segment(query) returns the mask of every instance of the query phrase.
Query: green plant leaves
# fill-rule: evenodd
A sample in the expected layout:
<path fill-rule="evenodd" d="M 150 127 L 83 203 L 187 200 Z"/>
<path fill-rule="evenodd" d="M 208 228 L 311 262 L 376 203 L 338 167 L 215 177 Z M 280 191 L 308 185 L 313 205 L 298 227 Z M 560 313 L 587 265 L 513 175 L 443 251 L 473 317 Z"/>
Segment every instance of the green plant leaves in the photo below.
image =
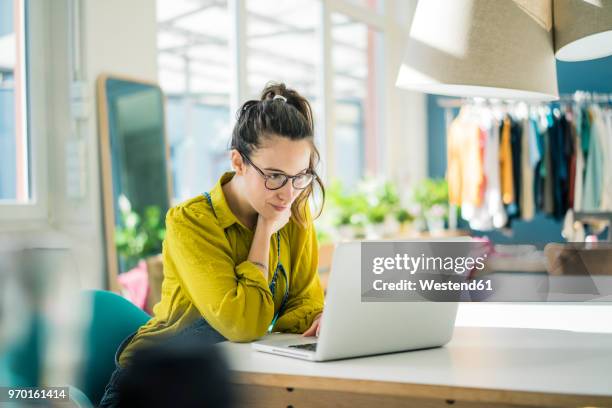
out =
<path fill-rule="evenodd" d="M 132 207 L 128 199 L 123 195 L 119 198 L 120 221 L 120 225 L 115 228 L 115 244 L 118 252 L 125 262 L 128 269 L 134 267 L 140 260 L 149 256 L 159 254 L 162 248 L 162 243 L 165 236 L 165 228 L 162 218 L 161 209 L 157 206 L 147 206 L 144 210 L 142 215 L 135 212 Z"/>

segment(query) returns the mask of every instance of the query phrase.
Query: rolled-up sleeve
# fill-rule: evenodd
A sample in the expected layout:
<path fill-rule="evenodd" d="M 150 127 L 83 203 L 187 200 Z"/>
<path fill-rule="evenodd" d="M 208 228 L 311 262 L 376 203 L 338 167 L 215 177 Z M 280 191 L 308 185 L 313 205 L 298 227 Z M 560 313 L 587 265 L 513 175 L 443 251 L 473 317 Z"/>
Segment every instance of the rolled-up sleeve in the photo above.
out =
<path fill-rule="evenodd" d="M 304 228 L 294 225 L 292 235 L 298 235 L 292 238 L 292 242 L 300 243 L 294 252 L 292 249 L 292 269 L 290 281 L 289 298 L 283 313 L 278 319 L 273 329 L 275 331 L 294 333 L 302 333 L 311 326 L 316 316 L 323 311 L 324 299 L 324 293 L 320 281 L 318 271 L 318 245 L 315 229 L 308 211 L 307 215 L 308 227 Z"/>
<path fill-rule="evenodd" d="M 274 310 L 273 298 L 263 274 L 256 265 L 249 261 L 236 264 L 232 257 L 228 242 L 223 230 L 212 220 L 208 224 L 196 219 L 203 215 L 193 213 L 189 208 L 175 207 L 170 210 L 166 217 L 166 236 L 164 244 L 164 256 L 166 261 L 173 263 L 182 286 L 195 306 L 208 323 L 230 341 L 241 342 L 251 341 L 264 335 L 273 316 Z"/>

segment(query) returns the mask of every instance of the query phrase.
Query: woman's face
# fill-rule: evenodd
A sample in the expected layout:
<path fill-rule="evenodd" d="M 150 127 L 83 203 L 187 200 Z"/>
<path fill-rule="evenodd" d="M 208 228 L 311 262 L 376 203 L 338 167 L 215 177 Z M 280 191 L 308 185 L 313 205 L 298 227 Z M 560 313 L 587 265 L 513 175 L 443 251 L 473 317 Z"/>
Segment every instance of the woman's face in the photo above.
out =
<path fill-rule="evenodd" d="M 294 141 L 284 137 L 274 136 L 269 136 L 264 138 L 260 147 L 252 153 L 249 159 L 267 175 L 281 173 L 291 176 L 299 174 L 309 169 L 309 165 L 311 153 L 311 143 L 307 140 Z M 265 185 L 265 179 L 257 170 L 246 161 L 244 161 L 244 185 L 246 192 L 246 198 L 257 212 L 266 218 L 273 217 L 289 207 L 302 191 L 294 188 L 291 179 L 284 186 L 276 190 L 268 190 Z"/>

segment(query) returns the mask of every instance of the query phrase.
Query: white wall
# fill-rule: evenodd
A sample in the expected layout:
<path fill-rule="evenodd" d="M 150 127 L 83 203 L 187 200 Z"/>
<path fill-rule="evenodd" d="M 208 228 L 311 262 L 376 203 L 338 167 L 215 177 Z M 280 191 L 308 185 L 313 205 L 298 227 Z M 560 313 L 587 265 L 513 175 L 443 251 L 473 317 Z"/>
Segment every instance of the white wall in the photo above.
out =
<path fill-rule="evenodd" d="M 68 233 L 80 242 L 86 242 L 81 253 L 83 274 L 87 279 L 87 286 L 106 285 L 105 258 L 103 238 L 98 133 L 97 128 L 98 124 L 95 81 L 100 74 L 114 74 L 152 81 L 157 81 L 157 45 L 156 6 L 155 0 L 132 0 L 128 1 L 114 0 L 84 0 L 82 4 L 81 16 L 82 28 L 81 36 L 82 41 L 84 76 L 90 96 L 90 119 L 86 124 L 84 133 L 87 149 L 87 197 L 82 203 L 77 203 L 80 213 L 73 211 L 66 212 L 61 224 Z M 61 201 L 71 201 L 62 196 Z"/>
<path fill-rule="evenodd" d="M 106 288 L 106 282 L 103 221 L 102 209 L 97 121 L 96 80 L 101 73 L 109 73 L 152 81 L 157 81 L 156 43 L 157 33 L 155 0 L 81 0 L 76 21 L 80 24 L 81 76 L 85 91 L 83 102 L 85 117 L 77 122 L 72 121 L 70 87 L 72 72 L 70 60 L 72 46 L 69 41 L 70 23 L 69 0 L 52 0 L 33 0 L 32 7 L 39 8 L 45 20 L 36 25 L 36 40 L 45 42 L 46 79 L 32 85 L 46 87 L 46 100 L 35 100 L 31 102 L 46 111 L 45 137 L 47 166 L 46 179 L 41 181 L 47 184 L 47 218 L 38 221 L 5 223 L 0 226 L 0 241 L 15 244 L 25 240 L 25 245 L 41 247 L 70 247 L 74 253 L 82 288 Z M 66 148 L 76 141 L 80 142 L 85 148 L 81 171 L 76 170 L 76 180 L 84 179 L 85 188 L 80 196 L 68 195 L 67 178 L 74 180 L 75 173 L 70 175 L 65 162 L 69 159 Z"/>
<path fill-rule="evenodd" d="M 89 81 L 93 82 L 100 73 L 115 73 L 153 81 L 157 81 L 157 44 L 156 4 L 155 0 L 85 0 L 83 14 L 84 43 L 87 75 Z"/>
<path fill-rule="evenodd" d="M 388 158 L 385 174 L 401 187 L 406 189 L 427 176 L 427 102 L 426 95 L 421 93 L 408 91 L 395 87 L 396 78 L 403 58 L 405 47 L 417 2 L 416 0 L 401 0 L 394 3 L 389 3 L 388 7 L 395 7 L 388 18 L 393 19 L 396 24 L 387 24 L 391 28 L 388 33 L 389 60 L 385 61 L 386 69 L 385 85 L 389 95 L 386 119 L 387 133 L 386 154 Z"/>

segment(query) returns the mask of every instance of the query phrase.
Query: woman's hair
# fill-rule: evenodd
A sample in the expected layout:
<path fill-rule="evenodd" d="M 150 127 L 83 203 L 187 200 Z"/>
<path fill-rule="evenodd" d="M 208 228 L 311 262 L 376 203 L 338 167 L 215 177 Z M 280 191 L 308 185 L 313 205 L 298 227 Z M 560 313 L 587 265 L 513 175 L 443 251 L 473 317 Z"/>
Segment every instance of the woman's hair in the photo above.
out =
<path fill-rule="evenodd" d="M 237 121 L 233 129 L 230 149 L 236 149 L 240 154 L 250 158 L 251 154 L 260 147 L 263 138 L 273 136 L 285 137 L 291 140 L 308 140 L 313 148 L 310 158 L 309 169 L 314 176 L 313 182 L 305 189 L 299 195 L 292 205 L 291 211 L 294 218 L 301 226 L 306 227 L 306 212 L 310 196 L 314 195 L 314 185 L 317 185 L 321 193 L 321 204 L 318 210 L 316 217 L 321 214 L 325 199 L 325 191 L 323 183 L 316 171 L 316 167 L 320 160 L 320 154 L 314 143 L 314 127 L 312 110 L 308 101 L 295 90 L 288 88 L 282 83 L 271 83 L 267 84 L 262 92 L 260 100 L 250 100 L 244 103 L 237 113 Z"/>

